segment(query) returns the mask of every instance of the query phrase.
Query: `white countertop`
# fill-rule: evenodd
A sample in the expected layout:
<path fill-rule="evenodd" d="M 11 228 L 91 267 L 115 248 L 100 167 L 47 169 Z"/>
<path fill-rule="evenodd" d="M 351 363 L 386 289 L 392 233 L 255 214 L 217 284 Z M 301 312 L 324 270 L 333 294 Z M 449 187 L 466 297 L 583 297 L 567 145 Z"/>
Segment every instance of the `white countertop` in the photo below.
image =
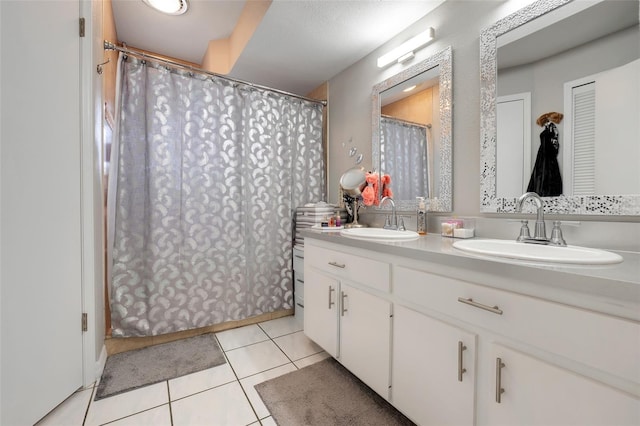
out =
<path fill-rule="evenodd" d="M 622 263 L 610 265 L 575 265 L 520 261 L 496 257 L 473 255 L 456 249 L 451 245 L 459 239 L 442 237 L 437 234 L 429 234 L 412 241 L 400 242 L 388 242 L 360 240 L 342 236 L 338 233 L 303 230 L 303 236 L 344 246 L 358 248 L 420 261 L 432 262 L 446 268 L 446 273 L 456 275 L 458 269 L 462 273 L 459 278 L 467 277 L 470 271 L 477 277 L 500 276 L 500 280 L 491 280 L 491 286 L 582 307 L 640 322 L 640 253 L 615 251 L 625 259 Z"/>

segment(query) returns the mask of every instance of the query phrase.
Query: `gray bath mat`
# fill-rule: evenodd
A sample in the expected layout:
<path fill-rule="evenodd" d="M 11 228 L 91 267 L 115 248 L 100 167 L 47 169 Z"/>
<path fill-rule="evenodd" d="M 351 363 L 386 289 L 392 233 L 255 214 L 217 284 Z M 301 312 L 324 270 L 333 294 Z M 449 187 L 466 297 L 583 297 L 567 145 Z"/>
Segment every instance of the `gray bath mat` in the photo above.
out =
<path fill-rule="evenodd" d="M 256 385 L 256 389 L 278 426 L 320 425 L 349 426 L 355 425 L 370 426 L 415 425 L 413 423 L 331 357 L 315 364 Z"/>
<path fill-rule="evenodd" d="M 213 332 L 193 337 L 112 355 L 108 357 L 105 366 L 95 397 L 95 401 L 111 396 L 135 389 L 192 373 L 226 363 L 224 355 L 219 346 Z"/>

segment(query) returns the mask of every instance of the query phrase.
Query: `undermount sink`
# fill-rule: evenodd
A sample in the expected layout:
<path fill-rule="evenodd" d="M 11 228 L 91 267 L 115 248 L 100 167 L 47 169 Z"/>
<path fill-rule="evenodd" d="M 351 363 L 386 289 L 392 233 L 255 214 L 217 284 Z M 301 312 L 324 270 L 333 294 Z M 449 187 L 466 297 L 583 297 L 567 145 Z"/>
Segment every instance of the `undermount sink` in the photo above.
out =
<path fill-rule="evenodd" d="M 364 227 L 362 228 L 352 228 L 343 230 L 339 233 L 343 236 L 357 239 L 385 241 L 407 241 L 417 239 L 419 236 L 415 231 L 403 230 L 405 231 L 380 228 L 368 228 Z"/>
<path fill-rule="evenodd" d="M 594 265 L 612 264 L 621 263 L 624 259 L 618 254 L 603 250 L 574 246 L 565 246 L 565 247 L 524 243 L 508 240 L 484 239 L 474 239 L 457 241 L 452 244 L 454 248 L 467 252 L 476 254 L 531 261 L 567 264 Z"/>

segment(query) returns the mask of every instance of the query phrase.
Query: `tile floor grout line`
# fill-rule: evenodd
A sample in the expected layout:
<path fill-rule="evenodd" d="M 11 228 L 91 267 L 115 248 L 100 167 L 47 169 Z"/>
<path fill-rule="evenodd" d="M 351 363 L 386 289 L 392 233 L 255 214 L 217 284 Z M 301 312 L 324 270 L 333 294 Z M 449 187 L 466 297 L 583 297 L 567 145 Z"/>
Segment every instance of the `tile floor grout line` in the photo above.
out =
<path fill-rule="evenodd" d="M 272 342 L 272 339 L 268 339 L 256 342 L 251 343 L 246 345 L 237 347 L 232 349 L 222 351 L 225 352 L 225 356 L 227 352 L 231 352 L 240 349 L 249 348 L 247 347 L 253 346 L 270 341 L 271 340 Z"/>
<path fill-rule="evenodd" d="M 276 338 L 282 337 L 288 335 L 294 334 L 300 332 L 305 330 L 303 329 L 297 330 L 289 332 L 284 333 L 284 334 L 272 337 L 265 329 L 260 326 L 260 323 L 257 324 L 266 335 L 272 340 Z"/>
<path fill-rule="evenodd" d="M 82 426 L 84 426 L 87 420 L 89 410 L 91 405 L 93 401 L 94 395 L 97 390 L 96 389 L 97 387 L 94 381 L 94 386 L 92 387 L 91 394 L 89 401 L 85 410 L 84 417 L 83 416 Z"/>
<path fill-rule="evenodd" d="M 227 356 L 226 351 L 222 350 L 224 356 L 233 374 L 236 379 L 235 382 L 237 382 L 251 409 L 255 417 L 258 421 L 261 425 L 260 419 L 253 405 L 244 388 L 240 382 L 240 380 L 233 366 L 229 361 Z M 218 339 L 218 337 L 215 333 L 214 336 L 220 347 L 222 348 Z"/>
<path fill-rule="evenodd" d="M 274 339 L 279 338 L 284 336 L 284 335 L 275 337 L 271 337 L 268 332 L 267 332 L 263 330 L 265 333 L 273 343 L 283 354 L 294 366 L 297 370 L 298 368 L 294 362 L 285 352 L 277 343 Z M 298 331 L 294 331 L 296 332 L 285 334 L 285 335 L 289 335 L 295 333 L 299 332 Z M 258 326 L 262 329 L 259 322 Z"/>
<path fill-rule="evenodd" d="M 172 403 L 171 394 L 170 389 L 169 380 L 166 380 L 167 393 L 168 399 L 168 406 L 169 410 L 170 422 L 171 426 L 173 426 L 174 421 L 173 423 Z"/>
<path fill-rule="evenodd" d="M 112 420 L 110 420 L 105 423 L 101 423 L 100 426 L 103 426 L 111 424 L 128 418 L 134 417 L 141 414 L 161 407 L 167 404 L 164 403 L 162 404 L 150 407 L 140 411 L 123 416 Z"/>
<path fill-rule="evenodd" d="M 271 372 L 279 368 L 289 369 L 293 367 L 292 372 L 300 369 L 296 363 L 320 354 L 321 350 L 317 352 L 304 356 L 294 361 L 294 358 L 306 352 L 304 349 L 301 353 L 296 352 L 298 347 L 297 343 L 300 339 L 290 337 L 296 334 L 305 332 L 298 323 L 284 321 L 275 323 L 270 328 L 268 323 L 274 320 L 270 320 L 255 324 L 259 327 L 253 334 L 258 334 L 257 330 L 264 335 L 259 338 L 264 339 L 227 350 L 223 348 L 218 337 L 219 332 L 214 333 L 216 341 L 233 376 L 228 378 L 226 383 L 222 383 L 194 393 L 172 400 L 170 380 L 164 380 L 168 399 L 166 403 L 147 408 L 134 413 L 127 414 L 116 419 L 108 419 L 104 425 L 116 423 L 125 419 L 133 418 L 143 413 L 158 409 L 168 403 L 170 425 L 174 426 L 173 411 L 173 403 L 235 382 L 241 389 L 257 421 L 252 421 L 251 425 L 264 425 L 272 415 L 267 408 L 264 417 L 260 418 L 257 411 L 263 411 L 262 406 L 258 404 L 261 400 L 258 393 L 255 407 L 248 394 L 254 395 L 249 383 L 246 388 L 240 381 L 245 379 L 250 383 L 252 377 L 261 383 L 266 380 L 261 381 L 254 376 Z M 283 363 L 249 375 L 241 379 L 237 370 L 245 367 L 240 364 L 234 368 L 227 354 L 238 349 L 251 347 L 268 341 L 272 342 L 278 350 L 272 353 L 277 357 L 278 352 L 284 355 Z M 96 409 L 101 410 L 101 406 L 94 401 L 97 390 L 99 380 L 85 390 L 91 395 L 88 402 L 78 406 L 77 417 L 83 420 L 78 423 L 82 426 L 93 426 L 88 423 L 93 418 L 88 415 Z M 250 337 L 249 341 L 256 336 L 247 335 L 243 337 Z M 283 344 L 290 341 L 291 345 Z M 271 329 L 271 334 L 266 331 Z M 282 340 L 282 345 L 278 343 Z"/>
<path fill-rule="evenodd" d="M 233 369 L 230 362 L 228 362 L 228 357 L 227 359 L 226 354 L 223 350 L 223 355 L 225 356 L 225 360 L 234 375 L 235 378 L 226 382 L 200 390 L 196 392 L 177 398 L 174 400 L 170 400 L 170 402 L 175 402 L 180 401 L 193 396 L 216 389 L 234 382 L 239 382 L 239 380 Z M 221 366 L 219 365 L 210 368 L 215 368 Z M 195 372 L 194 375 L 199 372 Z M 169 379 L 172 380 L 174 379 Z"/>

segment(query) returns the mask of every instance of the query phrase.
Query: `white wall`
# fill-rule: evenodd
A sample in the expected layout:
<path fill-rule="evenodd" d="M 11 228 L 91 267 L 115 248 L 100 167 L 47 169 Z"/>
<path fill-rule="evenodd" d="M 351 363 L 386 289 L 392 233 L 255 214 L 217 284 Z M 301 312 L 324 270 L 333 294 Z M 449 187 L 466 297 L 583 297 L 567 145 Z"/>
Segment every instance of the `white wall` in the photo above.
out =
<path fill-rule="evenodd" d="M 479 136 L 480 132 L 479 111 L 480 88 L 479 83 L 479 35 L 482 29 L 516 10 L 522 2 L 484 1 L 464 1 L 448 0 L 428 15 L 384 45 L 330 80 L 329 85 L 329 104 L 328 201 L 338 202 L 338 183 L 340 175 L 354 164 L 341 144 L 353 137 L 353 144 L 366 156 L 362 164 L 366 169 L 371 169 L 371 111 L 371 87 L 450 45 L 453 51 L 453 207 L 457 214 L 471 215 L 479 213 Z M 402 65 L 396 64 L 380 71 L 376 64 L 377 57 L 385 53 L 430 26 L 435 28 L 435 40 L 417 53 L 413 60 Z"/>
<path fill-rule="evenodd" d="M 342 173 L 354 165 L 342 143 L 352 138 L 354 146 L 366 156 L 362 164 L 365 168 L 371 168 L 371 90 L 374 85 L 450 45 L 453 53 L 453 211 L 450 215 L 478 217 L 476 229 L 478 235 L 505 238 L 518 236 L 519 223 L 506 221 L 514 215 L 480 214 L 480 98 L 479 35 L 481 30 L 522 7 L 523 0 L 497 1 L 468 1 L 448 0 L 428 15 L 376 50 L 331 79 L 329 83 L 328 159 L 328 202 L 338 202 L 338 182 Z M 589 217 L 561 216 L 563 220 L 600 221 L 596 224 L 582 227 L 571 233 L 573 239 L 568 242 L 577 245 L 582 239 L 591 246 L 607 247 L 640 251 L 640 226 L 638 217 Z M 377 69 L 376 58 L 430 26 L 435 28 L 435 40 L 417 53 L 413 60 L 403 65 L 393 65 L 383 70 Z M 609 222 L 635 222 L 626 226 L 624 232 L 619 232 L 620 227 L 607 228 Z M 600 245 L 593 241 L 593 232 L 610 237 Z M 430 214 L 429 229 L 437 223 L 436 215 Z M 408 220 L 407 225 L 415 221 Z"/>
<path fill-rule="evenodd" d="M 535 119 L 544 113 L 552 111 L 564 112 L 564 100 L 563 83 L 598 73 L 606 70 L 624 65 L 640 57 L 638 46 L 639 29 L 637 26 L 613 34 L 609 36 L 532 64 L 507 69 L 499 73 L 498 96 L 510 95 L 515 93 L 532 92 L 531 127 L 534 143 L 531 144 L 531 165 L 535 162 L 539 144 L 538 136 L 542 129 L 535 124 Z M 560 142 L 562 146 L 564 130 L 562 122 L 558 127 L 560 134 Z M 563 158 L 561 152 L 558 158 L 562 168 Z M 606 192 L 610 194 L 623 194 L 620 192 Z M 605 192 L 596 192 L 601 194 Z"/>

